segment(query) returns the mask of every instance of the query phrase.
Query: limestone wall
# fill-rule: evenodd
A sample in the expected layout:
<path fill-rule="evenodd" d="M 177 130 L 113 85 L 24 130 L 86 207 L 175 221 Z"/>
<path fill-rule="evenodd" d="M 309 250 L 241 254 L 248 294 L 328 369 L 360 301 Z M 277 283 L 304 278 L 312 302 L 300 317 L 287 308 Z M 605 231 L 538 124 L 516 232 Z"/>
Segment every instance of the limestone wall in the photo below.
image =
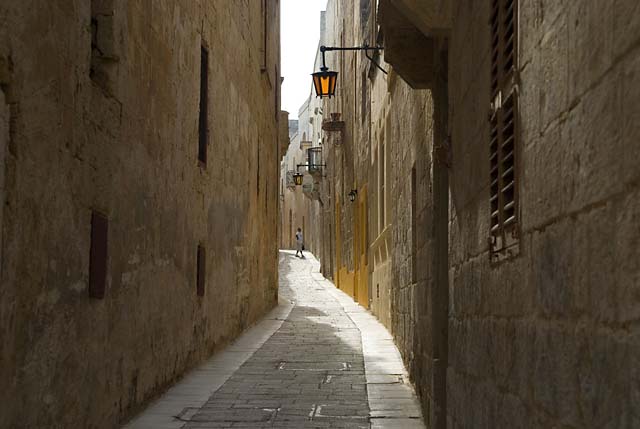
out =
<path fill-rule="evenodd" d="M 327 237 L 337 248 L 338 286 L 371 310 L 393 334 L 408 365 L 412 365 L 415 345 L 414 330 L 420 312 L 416 307 L 417 286 L 424 292 L 430 274 L 426 262 L 418 263 L 418 255 L 426 256 L 427 219 L 425 213 L 429 205 L 429 169 L 432 135 L 432 103 L 429 90 L 412 90 L 384 61 L 384 52 L 375 60 L 391 73 L 384 75 L 361 52 L 327 53 L 327 62 L 330 68 L 340 72 L 336 97 L 324 102 L 325 120 L 329 120 L 331 113 L 340 113 L 346 129 L 328 139 L 331 157 L 325 188 L 338 207 L 330 227 L 338 230 L 337 238 Z M 368 1 L 355 4 L 329 1 L 327 8 L 327 44 L 334 46 L 376 45 L 375 35 L 376 10 Z M 357 203 L 350 203 L 347 195 L 352 188 L 358 190 Z M 366 194 L 365 208 L 359 206 Z M 364 222 L 366 234 L 362 236 L 361 227 Z M 366 284 L 361 281 L 366 275 Z"/>
<path fill-rule="evenodd" d="M 306 231 L 306 224 L 308 217 L 306 211 L 305 198 L 302 191 L 302 186 L 287 187 L 286 177 L 287 171 L 296 171 L 296 165 L 306 163 L 306 152 L 301 149 L 300 143 L 301 139 L 298 132 L 292 138 L 282 162 L 280 174 L 281 179 L 282 211 L 281 223 L 282 233 L 282 240 L 280 244 L 280 248 L 285 249 L 296 249 L 296 239 L 295 235 L 298 227 Z M 300 171 L 302 174 L 303 170 L 301 167 Z"/>
<path fill-rule="evenodd" d="M 640 349 L 637 321 L 639 310 L 639 191 L 640 170 L 639 119 L 640 6 L 634 1 L 601 2 L 521 1 L 519 17 L 520 173 L 521 256 L 498 265 L 490 265 L 488 252 L 489 200 L 488 123 L 486 109 L 490 102 L 489 75 L 489 2 L 474 2 L 471 7 L 457 8 L 450 40 L 450 93 L 453 152 L 450 246 L 451 285 L 448 390 L 450 427 L 634 427 L 640 424 L 637 409 Z"/>
<path fill-rule="evenodd" d="M 386 34 L 376 39 L 376 11 L 371 2 L 328 2 L 326 15 L 327 44 L 338 46 L 374 45 L 390 35 L 406 35 L 389 44 L 378 60 L 390 75 L 369 70 L 368 60 L 358 53 L 327 53 L 329 67 L 339 72 L 337 97 L 324 102 L 325 120 L 340 112 L 345 131 L 330 136 L 328 176 L 324 185 L 335 215 L 326 225 L 336 235 L 328 235 L 323 248 L 328 249 L 338 286 L 358 299 L 359 210 L 346 199 L 349 189 L 367 189 L 369 306 L 394 335 L 422 399 L 425 418 L 430 426 L 443 427 L 445 409 L 449 427 L 634 427 L 639 424 L 637 412 L 638 349 L 638 250 L 639 114 L 638 71 L 640 24 L 637 2 L 622 0 L 606 6 L 593 1 L 559 2 L 540 0 L 519 2 L 516 85 L 518 94 L 517 143 L 518 240 L 512 254 L 491 263 L 489 110 L 491 106 L 489 2 L 442 2 L 454 15 L 440 26 L 421 21 L 419 12 L 402 18 L 388 9 L 396 3 L 404 15 L 414 7 L 408 2 L 379 2 L 389 15 L 378 21 Z M 423 72 L 409 80 L 428 87 L 427 91 L 409 88 L 400 73 Z M 404 66 L 403 72 L 384 62 L 387 53 Z M 442 51 L 448 53 L 448 64 L 438 62 Z M 431 68 L 413 68 L 420 60 Z M 422 28 L 438 29 L 425 35 Z"/>
<path fill-rule="evenodd" d="M 277 236 L 279 72 L 279 10 L 276 2 L 264 2 L 269 8 L 263 12 L 261 2 L 98 1 L 86 2 L 10 0 L 0 3 L 0 95 L 0 151 L 5 169 L 3 194 L 0 314 L 2 350 L 0 354 L 0 427 L 115 427 L 184 372 L 225 345 L 277 302 Z M 88 291 L 92 210 L 108 217 L 108 251 L 105 298 L 90 298 Z M 198 161 L 201 47 L 208 49 L 208 141 L 206 166 Z M 197 295 L 197 246 L 205 248 L 204 296 Z"/>

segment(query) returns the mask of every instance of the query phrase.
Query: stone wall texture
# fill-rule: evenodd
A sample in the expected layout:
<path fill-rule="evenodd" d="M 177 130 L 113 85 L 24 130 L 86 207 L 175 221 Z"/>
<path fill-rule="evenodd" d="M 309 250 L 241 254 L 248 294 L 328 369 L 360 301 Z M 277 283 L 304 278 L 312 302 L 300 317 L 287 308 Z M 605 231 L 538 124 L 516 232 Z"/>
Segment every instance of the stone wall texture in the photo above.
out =
<path fill-rule="evenodd" d="M 429 321 L 426 293 L 431 274 L 428 266 L 429 218 L 433 210 L 431 169 L 433 145 L 433 102 L 429 90 L 413 90 L 384 60 L 384 52 L 375 58 L 390 73 L 385 75 L 361 52 L 329 52 L 327 56 L 328 67 L 340 73 L 336 97 L 326 101 L 323 108 L 325 121 L 331 121 L 331 113 L 339 113 L 345 129 L 341 132 L 325 132 L 325 147 L 328 157 L 327 175 L 323 183 L 324 198 L 331 206 L 323 220 L 327 230 L 336 233 L 323 235 L 321 260 L 325 276 L 334 278 L 338 286 L 372 311 L 393 334 L 406 362 L 413 372 L 423 370 L 423 363 L 414 363 L 414 354 L 430 342 L 425 337 Z M 376 45 L 376 9 L 372 2 L 346 2 L 328 1 L 326 14 L 326 44 L 332 46 Z M 353 189 L 358 191 L 356 202 L 350 202 L 347 194 Z M 414 335 L 418 323 L 422 323 L 421 336 Z M 326 255 L 336 261 L 331 264 Z"/>
<path fill-rule="evenodd" d="M 411 305 L 415 278 L 412 274 L 412 231 L 413 217 L 424 211 L 426 200 L 418 201 L 412 209 L 412 173 L 420 155 L 428 152 L 431 142 L 431 105 L 429 91 L 414 91 L 392 71 L 389 75 L 385 75 L 374 67 L 362 52 L 326 53 L 329 67 L 340 72 L 336 98 L 324 102 L 325 120 L 329 120 L 330 113 L 340 113 L 345 124 L 343 132 L 325 132 L 326 149 L 329 155 L 326 180 L 324 184 L 328 199 L 333 203 L 337 217 L 327 220 L 338 232 L 341 241 L 335 245 L 341 256 L 336 265 L 352 275 L 363 267 L 358 260 L 358 253 L 366 255 L 368 270 L 361 274 L 370 278 L 365 305 L 369 305 L 390 330 L 401 332 L 398 339 L 404 339 L 413 323 Z M 329 1 L 326 13 L 327 24 L 326 43 L 333 46 L 355 46 L 364 40 L 374 46 L 375 7 L 369 1 L 358 4 Z M 359 191 L 354 203 L 349 202 L 348 193 L 353 189 Z M 421 168 L 417 187 L 425 181 L 426 170 Z M 377 59 L 385 68 L 384 55 Z M 365 217 L 359 213 L 364 202 Z"/>
<path fill-rule="evenodd" d="M 222 347 L 277 303 L 277 249 L 279 73 L 279 5 L 277 1 L 54 1 L 8 0 L 0 3 L 0 184 L 1 205 L 0 368 L 0 427 L 20 428 L 53 427 L 110 428 L 118 425 L 187 370 Z M 103 300 L 88 297 L 91 211 L 100 212 L 109 219 L 106 291 Z M 201 47 L 208 49 L 208 141 L 206 166 L 198 161 Z M 198 245 L 205 249 L 205 296 L 196 294 Z"/>
<path fill-rule="evenodd" d="M 450 40 L 450 92 L 453 159 L 451 186 L 449 348 L 448 390 L 450 427 L 608 427 L 631 428 L 640 425 L 638 409 L 640 348 L 640 249 L 640 206 L 638 202 L 640 177 L 640 108 L 640 5 L 632 0 L 559 2 L 540 0 L 519 2 L 520 179 L 521 256 L 497 266 L 490 265 L 487 251 L 489 164 L 486 160 L 489 129 L 484 107 L 489 105 L 489 2 L 474 2 L 471 7 L 459 7 L 454 14 Z M 477 404 L 473 412 L 465 404 Z"/>
<path fill-rule="evenodd" d="M 344 2 L 328 0 L 324 44 L 334 46 L 385 45 L 385 51 L 375 58 L 390 74 L 384 75 L 360 52 L 327 52 L 327 66 L 339 73 L 336 97 L 323 101 L 324 121 L 338 125 L 331 113 L 340 113 L 344 131 L 324 132 L 324 142 L 328 166 L 322 183 L 324 237 L 320 244 L 323 273 L 377 315 L 394 336 L 421 396 L 427 427 L 474 428 L 604 427 L 629 428 L 639 426 L 640 310 L 640 193 L 640 128 L 640 6 L 633 0 L 561 2 L 546 0 L 518 1 L 517 116 L 517 168 L 519 204 L 519 245 L 516 254 L 497 263 L 490 258 L 490 142 L 490 1 L 379 1 Z M 359 191 L 355 204 L 347 198 L 351 188 Z"/>

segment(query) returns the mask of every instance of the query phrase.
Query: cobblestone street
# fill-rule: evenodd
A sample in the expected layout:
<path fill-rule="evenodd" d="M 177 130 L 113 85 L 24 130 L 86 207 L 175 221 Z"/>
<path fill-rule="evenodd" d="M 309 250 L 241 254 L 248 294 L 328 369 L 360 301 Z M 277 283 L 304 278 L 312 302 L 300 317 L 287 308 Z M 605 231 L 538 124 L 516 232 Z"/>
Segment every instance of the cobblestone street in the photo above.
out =
<path fill-rule="evenodd" d="M 190 374 L 126 427 L 130 429 L 146 428 L 163 429 L 228 428 L 423 428 L 420 409 L 412 389 L 406 382 L 407 377 L 398 352 L 386 330 L 365 310 L 318 274 L 319 263 L 310 255 L 304 260 L 296 258 L 292 252 L 284 251 L 280 255 L 280 305 L 260 323 L 251 329 L 237 341 L 197 370 Z M 362 339 L 361 331 L 368 332 Z"/>

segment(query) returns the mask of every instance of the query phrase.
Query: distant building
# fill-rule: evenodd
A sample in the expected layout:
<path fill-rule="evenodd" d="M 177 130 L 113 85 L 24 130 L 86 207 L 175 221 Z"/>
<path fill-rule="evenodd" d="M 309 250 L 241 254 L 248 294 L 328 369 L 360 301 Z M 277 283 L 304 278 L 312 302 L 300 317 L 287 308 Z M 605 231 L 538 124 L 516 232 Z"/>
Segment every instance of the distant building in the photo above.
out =
<path fill-rule="evenodd" d="M 292 131 L 290 120 L 290 135 L 292 135 L 289 146 L 281 164 L 281 191 L 283 206 L 281 214 L 281 248 L 288 249 L 295 249 L 295 233 L 298 228 L 302 228 L 305 238 L 305 249 L 313 251 L 319 234 L 320 222 L 316 215 L 319 195 L 318 191 L 319 177 L 321 173 L 322 165 L 321 123 L 316 101 L 308 98 L 299 109 L 298 118 Z M 303 175 L 303 184 L 295 186 L 294 176 L 297 172 Z"/>
<path fill-rule="evenodd" d="M 288 123 L 289 137 L 291 139 L 297 134 L 298 128 L 298 122 L 300 122 L 296 119 L 289 119 Z"/>

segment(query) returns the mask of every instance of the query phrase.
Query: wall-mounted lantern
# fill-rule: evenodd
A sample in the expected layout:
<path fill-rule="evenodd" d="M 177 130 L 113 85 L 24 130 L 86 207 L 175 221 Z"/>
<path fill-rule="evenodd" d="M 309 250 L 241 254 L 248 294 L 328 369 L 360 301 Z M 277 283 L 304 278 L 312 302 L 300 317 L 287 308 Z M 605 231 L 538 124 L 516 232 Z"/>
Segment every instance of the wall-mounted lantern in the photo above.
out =
<path fill-rule="evenodd" d="M 295 183 L 298 186 L 303 184 L 303 174 L 298 172 L 300 167 L 307 167 L 310 173 L 314 173 L 321 172 L 321 168 L 326 167 L 326 164 L 323 163 L 319 164 L 313 164 L 307 163 L 305 164 L 298 164 L 296 167 L 296 173 L 292 175 Z"/>
<path fill-rule="evenodd" d="M 369 47 L 365 45 L 361 47 L 329 47 L 322 45 L 320 48 L 323 64 L 320 71 L 312 74 L 314 87 L 317 95 L 317 97 L 323 98 L 327 97 L 330 98 L 335 95 L 335 91 L 337 82 L 337 77 L 338 73 L 334 71 L 330 71 L 326 66 L 325 57 L 325 52 L 330 51 L 364 51 L 367 58 L 380 69 L 383 73 L 388 74 L 385 70 L 380 67 L 368 53 L 370 51 L 379 51 L 383 49 L 382 47 Z"/>
<path fill-rule="evenodd" d="M 349 197 L 350 202 L 355 202 L 357 195 L 357 190 L 354 189 L 350 191 L 348 195 Z"/>
<path fill-rule="evenodd" d="M 313 78 L 313 82 L 314 86 L 317 96 L 322 98 L 327 97 L 331 98 L 335 93 L 338 72 L 333 71 L 329 71 L 328 68 L 323 66 L 320 71 L 312 74 Z"/>

